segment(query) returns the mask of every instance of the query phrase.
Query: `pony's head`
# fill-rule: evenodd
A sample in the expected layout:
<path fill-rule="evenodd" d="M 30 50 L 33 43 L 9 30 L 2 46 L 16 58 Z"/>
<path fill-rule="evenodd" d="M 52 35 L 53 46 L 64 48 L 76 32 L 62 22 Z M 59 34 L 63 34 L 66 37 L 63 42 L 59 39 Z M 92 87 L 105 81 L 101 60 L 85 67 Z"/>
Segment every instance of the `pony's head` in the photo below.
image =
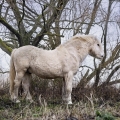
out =
<path fill-rule="evenodd" d="M 101 43 L 96 37 L 92 36 L 91 37 L 93 40 L 94 41 L 90 48 L 89 52 L 89 56 L 90 55 L 94 57 L 99 59 L 103 59 L 104 55 L 104 51 Z"/>

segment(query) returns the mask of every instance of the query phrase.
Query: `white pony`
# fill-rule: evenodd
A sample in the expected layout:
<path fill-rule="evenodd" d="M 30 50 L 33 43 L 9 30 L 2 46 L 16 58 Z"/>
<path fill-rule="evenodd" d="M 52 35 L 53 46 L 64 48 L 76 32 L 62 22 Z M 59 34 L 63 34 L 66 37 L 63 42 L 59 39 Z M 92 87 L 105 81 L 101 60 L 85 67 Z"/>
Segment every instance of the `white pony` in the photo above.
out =
<path fill-rule="evenodd" d="M 72 81 L 73 77 L 76 73 L 80 65 L 85 58 L 88 54 L 99 59 L 102 59 L 104 55 L 102 44 L 98 41 L 96 37 L 91 35 L 77 35 L 75 36 L 74 36 L 64 44 L 58 46 L 56 49 L 52 50 L 45 50 L 29 45 L 21 47 L 17 49 L 14 49 L 11 55 L 10 68 L 10 76 L 9 74 L 10 80 L 10 92 L 11 98 L 15 103 L 20 102 L 18 98 L 18 90 L 21 83 L 22 81 L 22 84 L 24 91 L 26 95 L 26 99 L 32 101 L 32 98 L 29 91 L 30 82 L 29 84 L 30 74 L 33 73 L 42 78 L 47 78 L 51 79 L 56 78 L 63 78 L 62 98 L 65 104 L 72 104 L 71 96 L 72 88 Z"/>

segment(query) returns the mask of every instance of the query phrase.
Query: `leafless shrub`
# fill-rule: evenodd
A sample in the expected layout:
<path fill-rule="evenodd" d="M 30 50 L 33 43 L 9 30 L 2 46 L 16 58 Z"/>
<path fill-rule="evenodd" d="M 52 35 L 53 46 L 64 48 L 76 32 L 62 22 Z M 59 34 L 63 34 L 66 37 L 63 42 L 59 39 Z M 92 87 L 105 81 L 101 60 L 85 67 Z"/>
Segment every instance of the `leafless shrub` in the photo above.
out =
<path fill-rule="evenodd" d="M 0 95 L 4 95 L 4 94 L 8 93 L 9 89 L 9 83 L 8 78 L 6 79 L 2 78 L 1 80 L 0 78 Z"/>

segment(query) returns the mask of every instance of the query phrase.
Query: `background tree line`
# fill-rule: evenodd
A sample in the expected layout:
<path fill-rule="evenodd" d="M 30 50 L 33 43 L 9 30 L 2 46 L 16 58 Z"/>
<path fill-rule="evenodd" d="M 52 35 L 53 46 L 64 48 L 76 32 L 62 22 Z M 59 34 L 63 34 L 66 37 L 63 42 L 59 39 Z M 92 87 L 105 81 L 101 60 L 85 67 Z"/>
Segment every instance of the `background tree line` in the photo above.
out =
<path fill-rule="evenodd" d="M 96 89 L 102 86 L 107 86 L 116 84 L 120 82 L 120 13 L 120 4 L 119 0 L 79 0 L 40 0 L 0 0 L 0 29 L 1 27 L 0 36 L 0 48 L 5 52 L 10 55 L 12 50 L 12 49 L 20 47 L 26 45 L 31 45 L 46 49 L 53 49 L 60 44 L 61 44 L 61 40 L 66 40 L 72 36 L 78 34 L 92 34 L 96 35 L 98 33 L 94 32 L 98 29 L 100 29 L 99 37 L 104 45 L 104 49 L 105 55 L 104 59 L 99 64 L 95 59 L 93 60 L 94 66 L 93 68 L 84 65 L 81 69 L 86 69 L 86 72 L 82 76 L 81 83 L 80 81 L 79 86 L 85 87 L 93 78 L 94 80 L 93 87 Z"/>

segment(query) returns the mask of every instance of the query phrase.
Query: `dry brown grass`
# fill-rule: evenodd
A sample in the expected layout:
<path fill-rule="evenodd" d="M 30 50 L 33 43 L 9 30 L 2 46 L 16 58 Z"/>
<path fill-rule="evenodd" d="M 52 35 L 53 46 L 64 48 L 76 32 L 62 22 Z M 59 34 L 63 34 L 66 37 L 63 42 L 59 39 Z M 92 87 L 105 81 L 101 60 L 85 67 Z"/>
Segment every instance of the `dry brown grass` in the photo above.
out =
<path fill-rule="evenodd" d="M 73 105 L 69 105 L 69 106 L 62 104 L 61 97 L 61 82 L 59 82 L 59 80 L 53 82 L 53 86 L 52 87 L 48 87 L 48 82 L 49 81 L 36 78 L 39 79 L 31 82 L 33 82 L 31 87 L 32 91 L 32 93 L 35 103 L 30 103 L 26 102 L 21 96 L 21 100 L 22 100 L 20 104 L 16 104 L 12 103 L 9 99 L 9 93 L 7 88 L 4 92 L 3 88 L 1 93 L 0 91 L 0 120 L 93 120 L 97 120 L 96 111 L 107 113 L 109 113 L 113 116 L 114 116 L 116 120 L 120 120 L 120 89 L 117 89 L 113 87 L 105 87 L 104 89 L 100 88 L 96 91 L 95 91 L 89 87 L 80 89 L 82 88 L 73 89 L 72 97 L 73 99 Z M 104 120 L 102 117 L 100 120 Z"/>

